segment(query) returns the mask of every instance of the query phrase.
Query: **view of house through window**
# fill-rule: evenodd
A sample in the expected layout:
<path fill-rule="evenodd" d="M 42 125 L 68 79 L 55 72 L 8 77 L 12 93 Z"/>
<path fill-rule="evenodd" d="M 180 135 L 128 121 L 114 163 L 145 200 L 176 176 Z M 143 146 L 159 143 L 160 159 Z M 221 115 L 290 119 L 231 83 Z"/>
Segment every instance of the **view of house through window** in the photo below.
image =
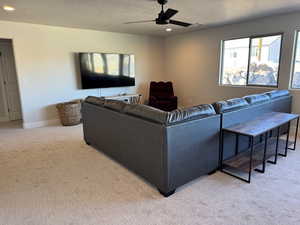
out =
<path fill-rule="evenodd" d="M 221 83 L 223 85 L 247 85 L 270 86 L 277 86 L 278 80 L 279 63 L 280 59 L 282 35 L 271 35 L 273 36 L 268 36 L 248 38 L 229 40 L 223 42 L 223 49 Z"/>
<path fill-rule="evenodd" d="M 223 52 L 223 59 L 222 66 L 223 64 L 222 73 L 222 84 L 225 85 L 246 85 L 248 67 L 249 47 L 249 43 L 250 39 L 249 38 L 245 38 L 243 39 L 239 39 L 224 41 Z"/>
<path fill-rule="evenodd" d="M 292 82 L 292 88 L 300 89 L 300 37 L 299 39 L 300 32 L 298 32 L 297 35 L 296 45 L 296 49 L 294 61 L 293 77 Z"/>

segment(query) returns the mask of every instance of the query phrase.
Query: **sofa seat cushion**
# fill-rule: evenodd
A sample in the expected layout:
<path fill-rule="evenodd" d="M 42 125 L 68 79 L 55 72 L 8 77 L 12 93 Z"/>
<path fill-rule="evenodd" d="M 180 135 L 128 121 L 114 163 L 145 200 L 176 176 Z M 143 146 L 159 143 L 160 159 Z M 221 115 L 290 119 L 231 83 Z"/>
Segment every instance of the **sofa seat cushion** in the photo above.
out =
<path fill-rule="evenodd" d="M 291 93 L 287 90 L 275 90 L 273 91 L 268 92 L 264 93 L 266 94 L 272 99 L 281 98 L 279 97 L 289 96 L 290 94 Z"/>
<path fill-rule="evenodd" d="M 94 105 L 100 106 L 104 106 L 105 100 L 105 99 L 106 98 L 102 97 L 88 96 L 85 100 L 85 102 L 87 102 Z"/>
<path fill-rule="evenodd" d="M 168 112 L 149 106 L 141 104 L 127 104 L 124 109 L 124 113 L 131 115 L 154 122 L 161 124 L 166 124 L 168 115 Z"/>
<path fill-rule="evenodd" d="M 169 124 L 173 124 L 176 123 L 193 119 L 197 119 L 207 117 L 213 115 L 217 114 L 216 113 L 212 105 L 206 104 L 202 104 L 204 105 L 200 105 L 187 108 L 183 109 L 177 109 L 168 113 L 167 123 Z"/>
<path fill-rule="evenodd" d="M 241 98 L 236 98 L 227 100 L 223 101 L 220 101 L 213 104 L 214 107 L 216 112 L 220 114 L 221 113 L 229 112 L 232 111 L 247 107 L 249 106 L 248 102 L 245 99 Z"/>
<path fill-rule="evenodd" d="M 270 100 L 270 96 L 266 94 L 255 94 L 253 95 L 245 96 L 244 99 L 250 104 L 257 104 L 269 101 Z"/>
<path fill-rule="evenodd" d="M 105 99 L 104 107 L 107 108 L 111 109 L 118 112 L 123 112 L 126 105 L 129 105 L 123 101 L 115 100 L 107 99 L 106 101 Z"/>

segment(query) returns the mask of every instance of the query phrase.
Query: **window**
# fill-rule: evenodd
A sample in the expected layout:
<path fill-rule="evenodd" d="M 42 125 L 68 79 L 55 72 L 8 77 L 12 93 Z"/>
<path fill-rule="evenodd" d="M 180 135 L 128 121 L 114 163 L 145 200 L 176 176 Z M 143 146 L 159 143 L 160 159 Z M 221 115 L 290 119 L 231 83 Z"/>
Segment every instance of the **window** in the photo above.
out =
<path fill-rule="evenodd" d="M 223 41 L 222 69 L 221 76 L 221 85 L 260 86 L 268 86 L 277 87 L 278 83 L 278 77 L 280 57 L 281 52 L 282 34 L 276 35 L 260 36 Z M 299 71 L 300 73 L 300 66 Z"/>
<path fill-rule="evenodd" d="M 249 38 L 244 38 L 246 39 L 239 39 L 224 41 L 223 46 L 223 57 L 222 80 L 222 84 L 225 85 L 246 85 L 246 76 L 248 68 L 249 45 Z"/>
<path fill-rule="evenodd" d="M 297 32 L 296 42 L 296 46 L 294 58 L 293 70 L 293 74 L 292 78 L 291 87 L 295 89 L 300 89 L 300 37 L 299 39 L 300 32 Z"/>

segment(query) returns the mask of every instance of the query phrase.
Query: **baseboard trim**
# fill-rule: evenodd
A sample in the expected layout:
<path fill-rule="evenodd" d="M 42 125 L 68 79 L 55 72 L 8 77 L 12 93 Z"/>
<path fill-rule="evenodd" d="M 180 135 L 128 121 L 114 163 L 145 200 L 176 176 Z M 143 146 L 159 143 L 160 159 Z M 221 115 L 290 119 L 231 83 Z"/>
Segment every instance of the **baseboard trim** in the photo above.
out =
<path fill-rule="evenodd" d="M 8 122 L 9 120 L 9 118 L 5 117 L 0 117 L 0 122 Z"/>
<path fill-rule="evenodd" d="M 44 127 L 54 125 L 58 125 L 60 124 L 60 120 L 58 119 L 55 119 L 51 120 L 40 121 L 34 122 L 23 122 L 23 128 L 26 129 L 36 128 L 40 127 Z"/>

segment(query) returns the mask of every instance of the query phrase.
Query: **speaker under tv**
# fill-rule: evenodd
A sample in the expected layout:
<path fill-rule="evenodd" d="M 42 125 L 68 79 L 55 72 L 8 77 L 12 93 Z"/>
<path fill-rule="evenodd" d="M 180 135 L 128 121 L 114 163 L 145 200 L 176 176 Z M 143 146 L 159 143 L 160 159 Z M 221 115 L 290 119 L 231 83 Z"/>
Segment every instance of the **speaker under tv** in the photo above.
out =
<path fill-rule="evenodd" d="M 131 54 L 100 53 L 79 53 L 80 68 L 81 80 L 81 85 L 82 89 L 108 88 L 113 87 L 122 87 L 135 86 L 135 56 Z"/>

